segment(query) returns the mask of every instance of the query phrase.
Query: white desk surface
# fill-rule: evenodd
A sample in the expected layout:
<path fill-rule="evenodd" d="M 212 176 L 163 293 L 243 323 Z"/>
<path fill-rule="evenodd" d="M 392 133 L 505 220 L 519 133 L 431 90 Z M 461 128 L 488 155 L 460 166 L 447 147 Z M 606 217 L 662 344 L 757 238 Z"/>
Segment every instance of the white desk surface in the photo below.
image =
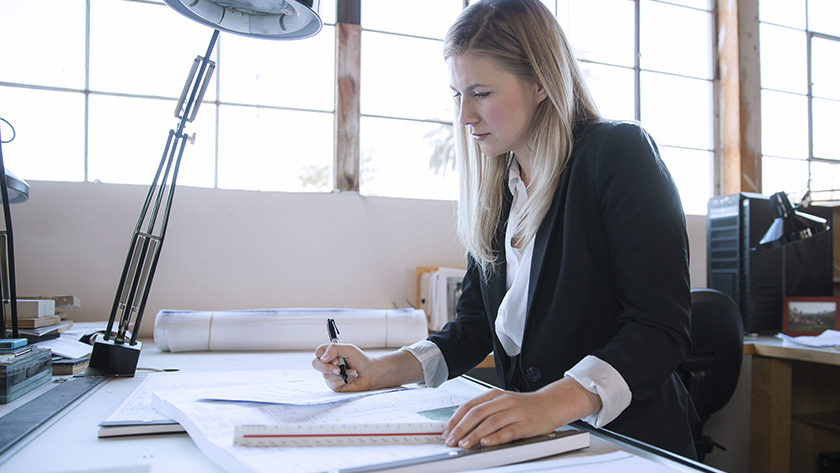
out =
<path fill-rule="evenodd" d="M 310 369 L 314 353 L 285 352 L 229 353 L 176 353 L 160 352 L 151 340 L 145 340 L 138 365 L 137 375 L 133 378 L 112 378 L 100 384 L 0 455 L 0 469 L 4 473 L 53 473 L 106 471 L 121 473 L 147 472 L 158 473 L 171 472 L 184 473 L 203 472 L 224 473 L 222 469 L 206 457 L 186 434 L 168 434 L 101 439 L 97 437 L 99 423 L 111 415 L 134 390 L 149 372 L 141 368 L 168 369 L 176 368 L 185 372 L 285 369 Z M 591 436 L 591 447 L 571 455 L 591 455 L 626 450 L 672 466 L 680 471 L 694 472 L 698 470 L 601 437 L 596 433 Z M 0 406 L 0 416 L 8 413 L 49 389 L 52 382 L 6 405 Z M 720 471 L 705 466 L 708 472 Z"/>

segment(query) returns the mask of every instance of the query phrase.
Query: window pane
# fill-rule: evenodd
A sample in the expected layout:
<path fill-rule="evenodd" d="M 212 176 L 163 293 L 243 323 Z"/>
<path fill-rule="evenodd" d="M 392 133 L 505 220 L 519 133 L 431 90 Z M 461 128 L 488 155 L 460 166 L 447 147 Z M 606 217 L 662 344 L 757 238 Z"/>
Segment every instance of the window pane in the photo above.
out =
<path fill-rule="evenodd" d="M 840 102 L 817 99 L 813 99 L 812 105 L 813 115 L 813 149 L 814 157 L 828 159 L 833 159 L 840 160 L 840 119 Z"/>
<path fill-rule="evenodd" d="M 555 0 L 541 0 L 541 4 L 542 2 L 556 17 L 557 15 L 557 3 L 559 3 Z M 563 3 L 569 0 L 560 0 L 559 4 L 560 3 Z"/>
<path fill-rule="evenodd" d="M 812 31 L 835 36 L 840 36 L 840 3 L 836 0 L 808 0 L 808 22 L 809 30 Z"/>
<path fill-rule="evenodd" d="M 191 66 L 196 56 L 203 56 L 206 52 L 213 30 L 188 19 L 165 5 L 139 2 L 106 0 L 91 0 L 90 90 L 177 98 L 181 92 Z M 215 86 L 208 88 L 207 100 L 215 97 Z"/>
<path fill-rule="evenodd" d="M 634 66 L 634 5 L 632 1 L 624 0 L 571 0 L 567 9 L 561 9 L 559 16 L 565 32 L 576 56 L 581 59 L 630 67 Z"/>
<path fill-rule="evenodd" d="M 811 186 L 812 198 L 815 200 L 836 202 L 840 200 L 840 164 L 833 164 L 827 163 L 811 162 Z"/>
<path fill-rule="evenodd" d="M 452 161 L 446 158 L 435 159 L 435 145 L 442 145 L 451 135 L 451 126 L 400 120 L 363 117 L 361 123 L 361 147 L 362 151 L 360 185 L 360 192 L 364 195 L 429 199 L 454 200 L 458 198 L 458 184 L 457 171 L 449 167 Z"/>
<path fill-rule="evenodd" d="M 712 150 L 712 101 L 712 85 L 709 81 L 672 76 L 662 74 L 643 72 L 641 78 L 641 122 L 657 141 L 667 145 Z"/>
<path fill-rule="evenodd" d="M 606 118 L 621 120 L 634 120 L 635 114 L 634 73 L 632 69 L 582 62 L 580 65 L 588 87 L 602 116 Z"/>
<path fill-rule="evenodd" d="M 713 153 L 709 151 L 692 150 L 680 148 L 664 147 L 660 148 L 662 158 L 673 178 L 678 189 L 684 212 L 693 215 L 705 215 L 707 211 L 707 204 L 711 194 L 711 176 Z"/>
<path fill-rule="evenodd" d="M 812 55 L 811 68 L 812 92 L 813 96 L 818 97 L 840 100 L 840 42 L 823 39 L 815 37 L 812 40 Z"/>
<path fill-rule="evenodd" d="M 85 2 L 81 0 L 49 0 L 34 2 L 30 0 L 3 0 L 0 5 L 0 81 L 27 84 L 82 89 L 84 85 L 85 49 Z"/>
<path fill-rule="evenodd" d="M 307 112 L 236 106 L 221 106 L 219 132 L 219 187 L 229 189 L 259 190 L 264 191 L 329 192 L 333 189 L 332 176 L 333 150 L 333 115 L 327 113 Z"/>
<path fill-rule="evenodd" d="M 336 10 L 337 12 L 336 2 L 337 0 L 321 0 L 320 5 L 319 15 L 321 18 L 323 23 L 328 24 L 335 24 L 336 20 Z"/>
<path fill-rule="evenodd" d="M 712 4 L 713 0 L 663 0 L 667 3 L 670 3 L 684 6 L 699 9 L 710 11 L 712 10 Z"/>
<path fill-rule="evenodd" d="M 446 32 L 453 23 L 462 10 L 463 0 L 426 0 L 420 3 L 407 5 L 403 2 L 391 0 L 362 0 L 361 5 L 361 22 L 364 29 L 384 31 L 423 37 L 443 39 Z"/>
<path fill-rule="evenodd" d="M 222 35 L 220 47 L 219 60 L 220 100 L 225 103 L 252 104 L 330 111 L 334 109 L 335 27 L 326 26 L 316 36 L 299 41 L 272 41 L 233 35 Z"/>
<path fill-rule="evenodd" d="M 56 92 L 6 87 L 0 87 L 0 116 L 9 122 L 15 129 L 15 140 L 3 145 L 3 152 L 5 165 L 22 179 L 47 180 L 84 181 L 84 95 L 80 93 Z M 4 122 L 1 126 L 4 141 L 11 139 L 11 130 Z M 33 107 L 33 104 L 48 104 L 49 114 L 41 107 Z"/>
<path fill-rule="evenodd" d="M 379 115 L 427 120 L 432 119 L 451 121 L 452 117 L 453 104 L 446 64 L 442 57 L 442 41 L 403 37 L 390 34 L 362 32 L 361 79 L 361 113 L 369 115 Z"/>
<path fill-rule="evenodd" d="M 808 123 L 807 98 L 803 96 L 763 90 L 761 94 L 762 154 L 780 157 L 799 159 L 806 159 L 808 155 Z"/>
<path fill-rule="evenodd" d="M 777 192 L 784 192 L 788 193 L 792 200 L 801 198 L 807 188 L 808 178 L 808 162 L 803 160 L 796 160 L 764 156 L 762 159 L 762 193 L 765 195 L 771 195 Z"/>
<path fill-rule="evenodd" d="M 775 24 L 804 30 L 806 26 L 806 17 L 805 0 L 759 0 L 759 20 L 762 22 L 767 22 Z"/>
<path fill-rule="evenodd" d="M 797 31 L 765 24 L 760 24 L 760 63 L 761 87 L 766 88 L 796 93 L 805 94 L 807 90 L 807 76 L 806 37 L 804 31 Z"/>
<path fill-rule="evenodd" d="M 169 130 L 176 128 L 177 121 L 171 117 L 175 101 L 92 95 L 90 99 L 90 120 L 88 154 L 88 180 L 112 183 L 150 185 L 154 177 L 167 143 Z M 213 186 L 212 169 L 214 159 L 212 133 L 214 117 L 210 107 L 206 110 L 202 109 L 195 122 L 186 128 L 188 134 L 196 133 L 196 145 L 186 145 L 183 157 L 184 167 L 179 171 L 178 183 L 188 185 Z"/>
<path fill-rule="evenodd" d="M 652 1 L 642 1 L 640 15 L 641 27 L 641 66 L 645 69 L 707 79 L 712 78 L 711 49 L 711 13 Z"/>

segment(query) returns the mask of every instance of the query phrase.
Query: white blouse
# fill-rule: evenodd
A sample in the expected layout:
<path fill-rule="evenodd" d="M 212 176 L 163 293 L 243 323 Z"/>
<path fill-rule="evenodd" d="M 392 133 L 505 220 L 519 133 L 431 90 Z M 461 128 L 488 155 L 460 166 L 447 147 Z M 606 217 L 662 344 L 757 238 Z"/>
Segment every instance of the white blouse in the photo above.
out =
<path fill-rule="evenodd" d="M 531 264 L 533 252 L 533 239 L 526 248 L 518 249 L 512 243 L 516 224 L 522 217 L 522 213 L 528 198 L 526 187 L 521 179 L 519 163 L 514 160 L 510 169 L 508 185 L 511 191 L 513 198 L 505 239 L 507 291 L 499 308 L 495 323 L 496 333 L 507 355 L 516 357 L 521 350 L 526 318 Z M 623 377 L 608 363 L 590 354 L 565 373 L 589 391 L 598 395 L 602 402 L 602 410 L 583 419 L 598 429 L 616 418 L 631 402 L 631 393 Z M 413 354 L 423 366 L 425 385 L 435 388 L 447 380 L 449 371 L 444 358 L 438 347 L 432 341 L 424 340 L 403 348 Z"/>

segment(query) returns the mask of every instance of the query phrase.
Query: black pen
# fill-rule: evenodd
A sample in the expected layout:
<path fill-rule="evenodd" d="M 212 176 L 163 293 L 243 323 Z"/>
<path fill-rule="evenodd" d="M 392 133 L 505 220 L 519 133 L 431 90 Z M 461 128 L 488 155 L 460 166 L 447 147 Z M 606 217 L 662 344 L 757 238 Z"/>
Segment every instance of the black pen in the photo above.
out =
<path fill-rule="evenodd" d="M 331 343 L 339 343 L 338 336 L 339 332 L 335 323 L 334 319 L 327 319 L 327 326 L 328 334 Z M 340 374 L 345 384 L 349 383 L 348 382 L 348 377 L 344 358 L 339 356 L 338 359 L 338 365 L 340 369 Z"/>

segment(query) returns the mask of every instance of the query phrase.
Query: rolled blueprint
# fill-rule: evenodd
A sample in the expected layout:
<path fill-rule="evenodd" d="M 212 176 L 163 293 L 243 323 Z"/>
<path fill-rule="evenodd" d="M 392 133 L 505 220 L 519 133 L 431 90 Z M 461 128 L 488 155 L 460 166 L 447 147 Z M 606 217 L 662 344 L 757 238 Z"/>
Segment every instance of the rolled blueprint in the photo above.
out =
<path fill-rule="evenodd" d="M 326 323 L 328 318 L 334 318 L 340 332 L 340 342 L 352 344 L 364 349 L 399 347 L 427 338 L 427 321 L 424 311 L 411 309 L 378 310 L 356 309 L 260 309 L 256 310 L 207 311 L 161 310 L 155 319 L 154 338 L 156 346 L 162 351 L 178 352 L 197 351 L 247 351 L 312 350 L 320 344 L 328 342 Z"/>

